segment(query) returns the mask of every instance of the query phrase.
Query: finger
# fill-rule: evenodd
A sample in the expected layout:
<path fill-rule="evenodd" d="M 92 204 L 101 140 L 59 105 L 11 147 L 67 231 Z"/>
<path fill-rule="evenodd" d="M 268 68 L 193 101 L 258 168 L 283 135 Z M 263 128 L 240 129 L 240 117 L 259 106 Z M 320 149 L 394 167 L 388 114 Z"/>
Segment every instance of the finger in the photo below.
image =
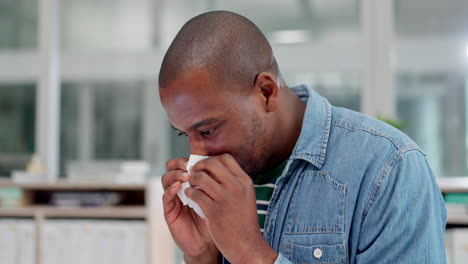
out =
<path fill-rule="evenodd" d="M 169 199 L 170 198 L 175 197 L 180 189 L 181 189 L 182 184 L 180 182 L 177 182 L 173 183 L 167 190 L 167 194 Z"/>
<path fill-rule="evenodd" d="M 192 199 L 194 202 L 198 204 L 204 213 L 207 218 L 210 214 L 211 210 L 215 204 L 213 201 L 206 193 L 199 189 L 193 188 L 190 187 L 185 190 L 185 194 L 186 194 L 188 198 Z"/>
<path fill-rule="evenodd" d="M 166 162 L 166 169 L 167 171 L 174 170 L 186 170 L 186 166 L 188 159 L 187 157 L 179 157 L 170 160 Z"/>
<path fill-rule="evenodd" d="M 223 184 L 229 184 L 233 179 L 231 178 L 236 177 L 215 157 L 211 157 L 209 158 L 201 161 L 197 163 L 192 167 L 191 171 L 192 175 L 200 171 L 203 171 L 207 173 L 217 182 Z"/>
<path fill-rule="evenodd" d="M 216 159 L 220 161 L 227 169 L 241 181 L 243 185 L 253 185 L 253 181 L 252 179 L 242 168 L 232 155 L 228 153 L 226 153 L 215 157 L 217 158 Z"/>
<path fill-rule="evenodd" d="M 205 172 L 203 171 L 199 171 L 194 173 L 191 177 L 189 181 L 191 186 L 193 187 L 197 187 L 199 188 L 204 192 L 213 200 L 217 201 L 222 199 L 223 195 L 223 189 L 221 185 L 217 182 L 209 175 Z"/>
<path fill-rule="evenodd" d="M 164 190 L 165 190 L 176 182 L 184 182 L 188 180 L 189 179 L 189 175 L 187 172 L 180 170 L 173 170 L 168 172 L 162 176 L 161 180 Z"/>
<path fill-rule="evenodd" d="M 201 169 L 208 172 L 210 176 L 214 178 L 223 185 L 224 189 L 235 192 L 242 191 L 246 187 L 253 187 L 253 182 L 250 176 L 246 174 L 231 154 L 223 154 L 221 155 L 212 157 L 208 159 L 201 161 L 195 165 L 193 170 Z"/>
<path fill-rule="evenodd" d="M 179 210 L 180 210 L 182 205 L 180 199 L 178 199 L 177 194 L 181 187 L 181 183 L 180 182 L 176 182 L 173 184 L 164 192 L 163 197 L 163 203 L 164 215 L 168 216 L 169 215 L 174 213 L 174 215 L 178 215 L 178 213 L 174 211 Z"/>
<path fill-rule="evenodd" d="M 242 168 L 236 160 L 232 155 L 228 153 L 225 153 L 214 157 L 219 161 L 233 174 L 238 177 L 248 176 L 247 174 Z"/>

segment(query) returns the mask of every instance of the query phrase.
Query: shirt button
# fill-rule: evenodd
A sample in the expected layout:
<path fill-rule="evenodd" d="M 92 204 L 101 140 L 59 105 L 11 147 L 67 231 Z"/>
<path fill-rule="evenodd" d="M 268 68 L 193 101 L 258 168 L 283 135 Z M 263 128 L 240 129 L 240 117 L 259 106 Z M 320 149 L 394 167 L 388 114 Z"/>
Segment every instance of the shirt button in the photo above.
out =
<path fill-rule="evenodd" d="M 313 253 L 315 258 L 320 259 L 322 257 L 323 253 L 321 249 L 317 248 L 318 249 L 315 249 Z"/>

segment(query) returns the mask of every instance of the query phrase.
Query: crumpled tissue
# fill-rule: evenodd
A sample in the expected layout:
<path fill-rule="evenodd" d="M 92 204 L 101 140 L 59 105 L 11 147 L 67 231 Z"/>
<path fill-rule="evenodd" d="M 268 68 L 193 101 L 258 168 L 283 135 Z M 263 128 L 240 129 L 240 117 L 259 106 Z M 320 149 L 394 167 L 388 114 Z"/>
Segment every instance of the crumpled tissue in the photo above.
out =
<path fill-rule="evenodd" d="M 199 205 L 185 195 L 185 189 L 186 189 L 191 186 L 190 185 L 188 181 L 187 182 L 183 182 L 181 188 L 178 192 L 177 195 L 184 205 L 188 206 L 194 210 L 201 218 L 205 218 L 205 216 L 202 210 Z M 207 158 L 209 158 L 209 156 L 196 155 L 190 155 L 189 159 L 187 163 L 187 167 L 186 170 L 190 173 L 191 168 L 198 162 Z"/>

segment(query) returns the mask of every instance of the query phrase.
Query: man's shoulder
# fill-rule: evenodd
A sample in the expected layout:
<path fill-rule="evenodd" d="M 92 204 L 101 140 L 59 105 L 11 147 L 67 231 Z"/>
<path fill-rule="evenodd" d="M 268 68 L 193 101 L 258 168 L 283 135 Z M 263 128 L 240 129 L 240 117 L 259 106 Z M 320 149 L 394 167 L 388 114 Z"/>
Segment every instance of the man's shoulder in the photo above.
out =
<path fill-rule="evenodd" d="M 331 129 L 340 137 L 351 137 L 355 140 L 360 140 L 364 141 L 371 140 L 375 144 L 375 148 L 378 150 L 380 144 L 393 146 L 396 150 L 403 153 L 410 150 L 418 150 L 422 152 L 418 145 L 407 135 L 405 133 L 389 124 L 372 117 L 349 109 L 338 107 L 332 107 L 332 112 Z"/>
<path fill-rule="evenodd" d="M 309 111 L 314 117 L 306 120 L 307 126 L 307 131 L 313 130 L 315 133 L 309 133 L 308 137 L 320 137 L 317 133 L 324 132 L 326 135 L 329 131 L 331 136 L 334 132 L 334 135 L 345 139 L 348 137 L 353 140 L 364 141 L 367 139 L 372 139 L 376 149 L 382 144 L 390 144 L 397 150 L 403 152 L 413 149 L 418 150 L 422 152 L 418 145 L 408 136 L 405 133 L 389 124 L 372 117 L 346 108 L 338 107 L 329 104 L 328 100 L 306 85 L 299 85 L 290 87 L 300 99 L 307 102 L 308 106 L 305 112 Z M 315 144 L 304 144 L 309 147 L 314 148 Z M 327 135 L 323 137 L 324 140 L 329 139 Z M 328 147 L 334 142 L 327 142 Z"/>

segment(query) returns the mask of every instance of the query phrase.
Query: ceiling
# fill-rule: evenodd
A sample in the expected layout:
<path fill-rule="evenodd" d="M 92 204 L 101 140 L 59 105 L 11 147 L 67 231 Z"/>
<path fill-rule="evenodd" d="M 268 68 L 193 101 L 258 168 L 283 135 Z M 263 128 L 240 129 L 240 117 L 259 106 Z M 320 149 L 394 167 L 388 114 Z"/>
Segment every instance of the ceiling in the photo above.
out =
<path fill-rule="evenodd" d="M 360 1 L 356 0 L 268 0 L 239 0 L 235 1 L 223 0 L 208 0 L 209 9 L 224 9 L 238 12 L 251 19 L 267 32 L 277 30 L 300 29 L 310 30 L 316 34 L 321 34 L 330 31 L 359 31 Z M 432 36 L 436 35 L 468 38 L 468 0 L 394 0 L 395 30 L 399 36 Z"/>

